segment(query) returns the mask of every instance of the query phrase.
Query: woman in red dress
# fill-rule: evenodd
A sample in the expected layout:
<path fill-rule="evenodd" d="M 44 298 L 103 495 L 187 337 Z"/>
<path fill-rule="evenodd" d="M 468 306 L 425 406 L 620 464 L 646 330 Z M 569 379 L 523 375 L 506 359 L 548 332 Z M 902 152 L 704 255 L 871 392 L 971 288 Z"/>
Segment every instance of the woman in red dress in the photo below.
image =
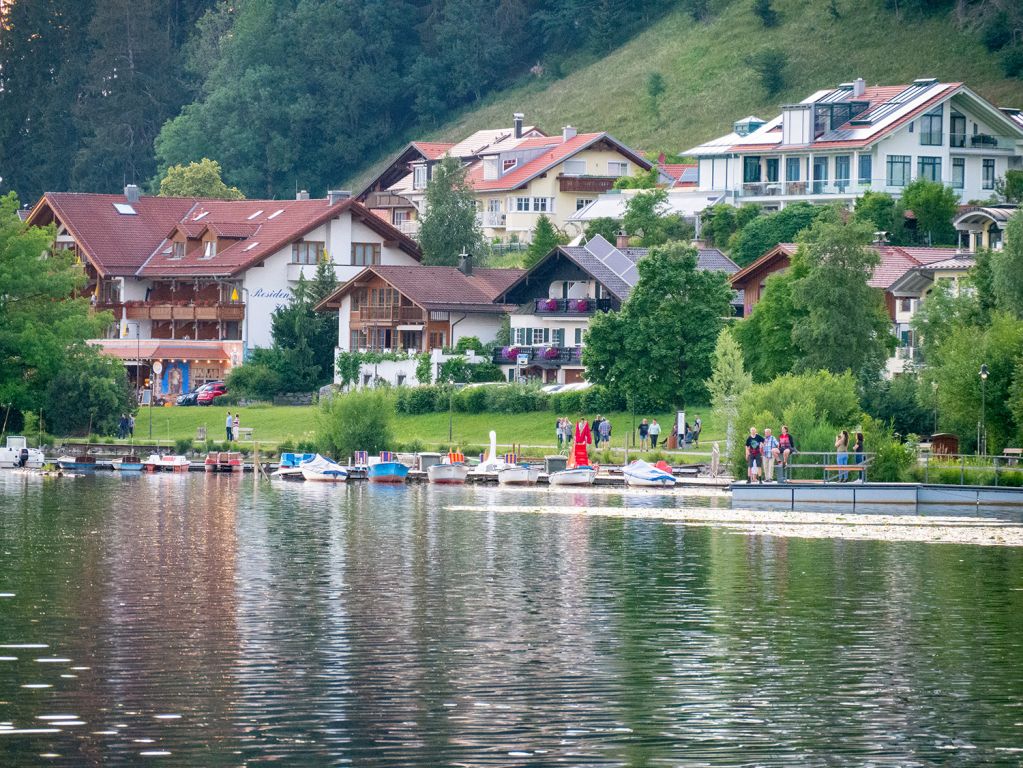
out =
<path fill-rule="evenodd" d="M 573 466 L 589 466 L 588 450 L 587 446 L 592 442 L 592 437 L 589 423 L 585 419 L 581 419 L 575 424 Z"/>

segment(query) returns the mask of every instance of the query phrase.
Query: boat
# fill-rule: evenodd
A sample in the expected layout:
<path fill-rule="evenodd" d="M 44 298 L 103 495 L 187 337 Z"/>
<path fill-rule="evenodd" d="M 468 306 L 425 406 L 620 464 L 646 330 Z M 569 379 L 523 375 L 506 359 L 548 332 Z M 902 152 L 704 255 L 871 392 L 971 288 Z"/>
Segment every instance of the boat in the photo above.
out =
<path fill-rule="evenodd" d="M 187 457 L 180 455 L 168 455 L 152 454 L 143 462 L 143 466 L 146 471 L 157 471 L 188 472 L 190 463 Z"/>
<path fill-rule="evenodd" d="M 243 466 L 242 457 L 240 452 L 212 452 L 207 455 L 204 464 L 205 472 L 243 472 Z"/>
<path fill-rule="evenodd" d="M 465 461 L 464 454 L 453 452 L 448 454 L 441 463 L 432 465 L 427 468 L 427 474 L 429 482 L 439 484 L 464 484 L 469 472 L 469 468 Z"/>
<path fill-rule="evenodd" d="M 304 462 L 310 461 L 314 459 L 317 454 L 307 453 L 298 454 L 289 452 L 281 453 L 279 466 L 277 470 L 271 474 L 271 478 L 286 479 L 295 479 L 300 480 L 304 479 L 300 465 Z"/>
<path fill-rule="evenodd" d="M 391 452 L 381 452 L 379 460 L 370 464 L 368 471 L 368 478 L 371 482 L 382 483 L 404 483 L 411 467 L 395 460 Z"/>
<path fill-rule="evenodd" d="M 116 459 L 111 462 L 112 469 L 116 471 L 143 471 L 143 463 L 141 458 L 136 455 L 125 455 Z"/>
<path fill-rule="evenodd" d="M 489 435 L 490 441 L 490 445 L 481 462 L 471 470 L 472 474 L 477 475 L 493 475 L 504 469 L 513 467 L 515 464 L 497 457 L 496 449 L 496 431 L 490 431 Z"/>
<path fill-rule="evenodd" d="M 498 480 L 501 485 L 535 485 L 539 477 L 540 470 L 525 464 L 519 464 L 506 467 L 498 471 Z"/>
<path fill-rule="evenodd" d="M 84 454 L 79 455 L 67 455 L 58 457 L 57 462 L 58 466 L 63 470 L 84 471 L 90 472 L 97 470 L 97 460 L 95 456 Z"/>
<path fill-rule="evenodd" d="M 7 468 L 16 468 L 20 467 L 33 468 L 41 468 L 45 462 L 45 457 L 42 450 L 29 448 L 27 439 L 22 436 L 8 436 L 5 447 L 0 447 L 0 467 Z"/>
<path fill-rule="evenodd" d="M 315 454 L 312 458 L 301 462 L 299 466 L 302 477 L 307 481 L 324 482 L 345 482 L 348 477 L 347 471 L 334 461 L 319 454 Z"/>
<path fill-rule="evenodd" d="M 567 486 L 591 485 L 594 483 L 597 472 L 596 468 L 589 466 L 578 466 L 550 473 L 549 478 L 550 485 Z"/>
<path fill-rule="evenodd" d="M 655 466 L 641 460 L 637 460 L 624 467 L 623 474 L 627 486 L 644 487 L 674 487 L 677 481 L 667 464 L 662 461 Z"/>

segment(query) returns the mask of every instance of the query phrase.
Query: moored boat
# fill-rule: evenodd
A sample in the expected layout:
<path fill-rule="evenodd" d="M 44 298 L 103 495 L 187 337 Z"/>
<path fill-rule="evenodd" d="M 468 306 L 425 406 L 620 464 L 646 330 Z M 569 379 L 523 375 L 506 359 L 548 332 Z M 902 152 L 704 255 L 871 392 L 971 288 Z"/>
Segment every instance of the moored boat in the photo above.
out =
<path fill-rule="evenodd" d="M 591 466 L 580 466 L 568 468 L 564 470 L 552 472 L 549 476 L 549 485 L 568 486 L 591 485 L 594 483 L 597 472 L 595 468 Z"/>
<path fill-rule="evenodd" d="M 319 454 L 315 454 L 313 458 L 300 462 L 299 469 L 302 477 L 307 481 L 336 483 L 348 480 L 348 474 L 346 470 L 334 461 Z"/>
<path fill-rule="evenodd" d="M 63 470 L 91 472 L 97 470 L 97 460 L 95 456 L 84 454 L 78 455 L 69 455 L 58 457 L 57 462 L 58 466 Z"/>
<path fill-rule="evenodd" d="M 644 487 L 675 487 L 677 480 L 663 461 L 654 466 L 642 460 L 636 460 L 623 468 L 623 475 L 627 486 Z"/>
<path fill-rule="evenodd" d="M 521 464 L 507 467 L 498 471 L 498 480 L 501 485 L 532 485 L 536 484 L 540 473 L 539 469 L 525 464 Z"/>
<path fill-rule="evenodd" d="M 118 458 L 111 462 L 112 468 L 116 471 L 143 471 L 143 463 L 140 457 L 136 455 L 126 455 Z"/>
<path fill-rule="evenodd" d="M 45 457 L 42 450 L 28 447 L 28 441 L 24 436 L 7 436 L 6 446 L 0 447 L 0 467 L 9 468 L 41 468 L 45 462 Z"/>
<path fill-rule="evenodd" d="M 382 483 L 404 483 L 411 467 L 395 460 L 392 452 L 381 452 L 379 460 L 370 464 L 368 470 L 368 478 L 371 482 Z"/>
<path fill-rule="evenodd" d="M 277 470 L 271 474 L 271 478 L 303 480 L 304 479 L 300 465 L 304 462 L 313 460 L 317 454 L 307 453 L 298 454 L 289 452 L 285 452 L 281 454 L 279 466 Z"/>
<path fill-rule="evenodd" d="M 502 458 L 498 458 L 496 452 L 496 431 L 490 431 L 489 435 L 490 443 L 488 451 L 484 455 L 483 460 L 476 466 L 472 468 L 471 472 L 475 475 L 492 475 L 497 473 L 504 469 L 515 466 L 514 462 L 509 462 Z"/>
<path fill-rule="evenodd" d="M 180 455 L 168 455 L 152 454 L 143 462 L 143 468 L 147 471 L 156 471 L 187 472 L 190 466 L 190 463 L 187 457 Z"/>
<path fill-rule="evenodd" d="M 453 452 L 448 454 L 442 462 L 428 467 L 427 474 L 429 482 L 439 484 L 464 484 L 469 472 L 469 468 L 465 461 L 464 454 Z"/>
<path fill-rule="evenodd" d="M 243 466 L 242 457 L 240 452 L 212 452 L 207 455 L 204 464 L 205 472 L 243 472 Z"/>

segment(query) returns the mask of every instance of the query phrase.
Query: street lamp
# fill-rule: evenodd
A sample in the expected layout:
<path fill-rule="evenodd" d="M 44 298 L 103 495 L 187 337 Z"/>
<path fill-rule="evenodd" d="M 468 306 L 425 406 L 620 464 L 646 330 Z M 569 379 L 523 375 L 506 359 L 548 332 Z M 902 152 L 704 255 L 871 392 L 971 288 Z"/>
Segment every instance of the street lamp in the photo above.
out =
<path fill-rule="evenodd" d="M 978 448 L 981 455 L 986 455 L 986 382 L 989 372 L 986 364 L 982 364 L 980 368 L 979 373 L 982 385 L 982 408 L 981 421 L 978 430 Z"/>

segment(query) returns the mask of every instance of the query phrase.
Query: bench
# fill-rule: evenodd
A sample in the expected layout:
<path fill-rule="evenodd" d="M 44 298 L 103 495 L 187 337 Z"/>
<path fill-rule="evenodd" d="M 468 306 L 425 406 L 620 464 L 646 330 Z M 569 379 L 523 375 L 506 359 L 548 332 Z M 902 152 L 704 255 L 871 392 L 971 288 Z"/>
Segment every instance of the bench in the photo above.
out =
<path fill-rule="evenodd" d="M 1008 464 L 1012 465 L 1016 464 L 1021 457 L 1023 457 L 1023 448 L 1005 448 L 1003 451 L 1003 455 L 1009 459 Z"/>
<path fill-rule="evenodd" d="M 254 428 L 248 427 L 239 427 L 237 430 L 236 440 L 240 441 L 244 440 L 247 441 L 252 441 Z"/>
<path fill-rule="evenodd" d="M 867 468 L 865 464 L 859 464 L 841 465 L 836 464 L 832 465 L 824 465 L 823 470 L 824 468 L 825 473 L 830 472 L 857 472 L 861 473 L 861 478 L 865 472 Z"/>

